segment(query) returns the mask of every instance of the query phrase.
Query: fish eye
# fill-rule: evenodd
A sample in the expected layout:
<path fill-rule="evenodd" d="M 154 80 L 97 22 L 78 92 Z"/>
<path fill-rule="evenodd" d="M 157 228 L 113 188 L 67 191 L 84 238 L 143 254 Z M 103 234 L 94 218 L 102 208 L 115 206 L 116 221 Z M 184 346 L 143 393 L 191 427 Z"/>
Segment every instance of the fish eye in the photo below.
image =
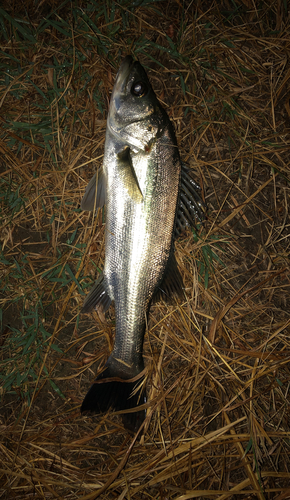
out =
<path fill-rule="evenodd" d="M 142 97 L 146 95 L 148 90 L 147 86 L 141 81 L 134 83 L 131 89 L 131 93 L 135 96 L 140 97 Z"/>

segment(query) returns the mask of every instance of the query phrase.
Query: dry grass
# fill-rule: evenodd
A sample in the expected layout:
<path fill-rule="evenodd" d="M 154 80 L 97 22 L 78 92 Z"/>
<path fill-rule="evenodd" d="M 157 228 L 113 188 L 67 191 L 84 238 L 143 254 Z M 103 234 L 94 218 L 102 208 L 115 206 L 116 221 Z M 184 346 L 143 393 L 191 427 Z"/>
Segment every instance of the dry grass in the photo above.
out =
<path fill-rule="evenodd" d="M 9 3 L 0 12 L 2 20 L 0 120 L 1 180 L 1 264 L 2 294 L 1 378 L 2 388 L 0 460 L 1 498 L 114 499 L 182 500 L 194 498 L 250 498 L 283 500 L 290 498 L 289 325 L 289 120 L 290 116 L 289 17 L 285 1 L 260 2 L 253 0 L 215 2 L 159 2 L 131 8 L 129 1 L 98 7 L 98 3 L 40 3 L 38 9 L 28 0 L 22 3 Z M 80 416 L 79 407 L 99 364 L 105 362 L 114 340 L 114 308 L 103 323 L 97 316 L 78 316 L 85 294 L 104 263 L 104 228 L 102 214 L 95 216 L 79 211 L 80 200 L 94 169 L 102 162 L 108 102 L 117 66 L 129 49 L 147 68 L 152 84 L 174 122 L 182 157 L 195 171 L 209 204 L 208 219 L 198 235 L 187 232 L 176 244 L 176 253 L 186 288 L 187 302 L 173 306 L 160 303 L 152 305 L 145 344 L 149 401 L 143 437 L 127 435 L 120 418 L 112 413 L 93 418 Z"/>

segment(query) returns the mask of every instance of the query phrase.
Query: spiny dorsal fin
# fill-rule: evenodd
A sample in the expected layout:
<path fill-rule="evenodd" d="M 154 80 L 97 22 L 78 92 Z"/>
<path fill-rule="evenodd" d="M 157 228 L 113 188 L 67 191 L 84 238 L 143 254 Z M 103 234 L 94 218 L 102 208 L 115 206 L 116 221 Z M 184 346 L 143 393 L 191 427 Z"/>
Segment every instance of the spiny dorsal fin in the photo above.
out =
<path fill-rule="evenodd" d="M 103 168 L 100 168 L 95 174 L 89 182 L 86 188 L 85 193 L 82 199 L 81 204 L 81 210 L 92 211 L 95 209 L 104 207 L 106 196 L 106 182 L 104 173 Z"/>
<path fill-rule="evenodd" d="M 174 234 L 175 240 L 187 227 L 195 227 L 197 221 L 201 222 L 205 217 L 206 204 L 203 202 L 199 193 L 200 189 L 199 185 L 193 180 L 191 170 L 182 162 L 181 175 L 181 180 L 179 198 L 179 203 L 176 218 Z"/>

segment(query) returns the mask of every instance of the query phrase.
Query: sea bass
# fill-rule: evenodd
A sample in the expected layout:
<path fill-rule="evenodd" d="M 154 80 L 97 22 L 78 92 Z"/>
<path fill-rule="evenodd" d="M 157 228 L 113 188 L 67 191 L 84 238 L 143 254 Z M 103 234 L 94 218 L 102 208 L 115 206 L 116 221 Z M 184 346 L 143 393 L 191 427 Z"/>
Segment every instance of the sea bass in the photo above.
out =
<path fill-rule="evenodd" d="M 82 210 L 94 210 L 106 204 L 105 259 L 104 270 L 85 300 L 82 312 L 89 312 L 94 309 L 105 313 L 113 300 L 115 305 L 116 326 L 114 347 L 101 374 L 97 378 L 89 390 L 82 404 L 81 412 L 103 413 L 111 407 L 117 410 L 136 410 L 123 414 L 123 423 L 128 430 L 137 431 L 145 417 L 145 410 L 137 408 L 146 402 L 144 378 L 143 342 L 146 326 L 146 320 L 152 299 L 158 296 L 165 297 L 180 293 L 183 285 L 174 254 L 174 240 L 186 226 L 193 225 L 196 218 L 201 220 L 203 216 L 203 203 L 198 193 L 199 187 L 192 179 L 189 171 L 181 162 L 173 128 L 166 111 L 162 108 L 140 63 L 128 55 L 120 65 L 111 97 L 107 123 L 103 166 L 89 182 L 81 204 Z"/>

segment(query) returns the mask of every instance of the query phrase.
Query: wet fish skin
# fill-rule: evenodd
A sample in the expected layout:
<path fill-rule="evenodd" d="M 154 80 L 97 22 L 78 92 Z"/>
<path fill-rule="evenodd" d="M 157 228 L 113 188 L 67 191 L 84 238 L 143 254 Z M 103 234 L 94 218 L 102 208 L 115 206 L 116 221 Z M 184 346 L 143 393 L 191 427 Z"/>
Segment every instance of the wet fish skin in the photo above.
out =
<path fill-rule="evenodd" d="M 138 61 L 134 62 L 132 56 L 127 56 L 119 68 L 111 98 L 107 126 L 103 167 L 94 180 L 90 182 L 81 204 L 82 208 L 91 210 L 106 203 L 106 246 L 104 271 L 84 302 L 82 312 L 88 312 L 94 308 L 105 312 L 113 300 L 115 304 L 116 328 L 114 348 L 105 366 L 105 370 L 99 375 L 84 399 L 81 410 L 97 413 L 105 412 L 111 407 L 117 410 L 128 410 L 146 402 L 144 385 L 140 376 L 144 370 L 143 351 L 143 342 L 146 326 L 146 319 L 152 299 L 157 293 L 167 295 L 181 292 L 182 282 L 174 256 L 174 237 L 187 225 L 192 224 L 195 216 L 202 218 L 203 206 L 197 190 L 197 186 L 182 166 L 172 125 L 167 114 L 158 101 L 144 69 Z M 137 431 L 145 417 L 145 410 L 137 410 L 123 415 L 124 425 L 131 431 Z M 132 397 L 132 392 L 137 384 L 138 388 Z M 178 210 L 179 201 L 183 208 Z"/>

